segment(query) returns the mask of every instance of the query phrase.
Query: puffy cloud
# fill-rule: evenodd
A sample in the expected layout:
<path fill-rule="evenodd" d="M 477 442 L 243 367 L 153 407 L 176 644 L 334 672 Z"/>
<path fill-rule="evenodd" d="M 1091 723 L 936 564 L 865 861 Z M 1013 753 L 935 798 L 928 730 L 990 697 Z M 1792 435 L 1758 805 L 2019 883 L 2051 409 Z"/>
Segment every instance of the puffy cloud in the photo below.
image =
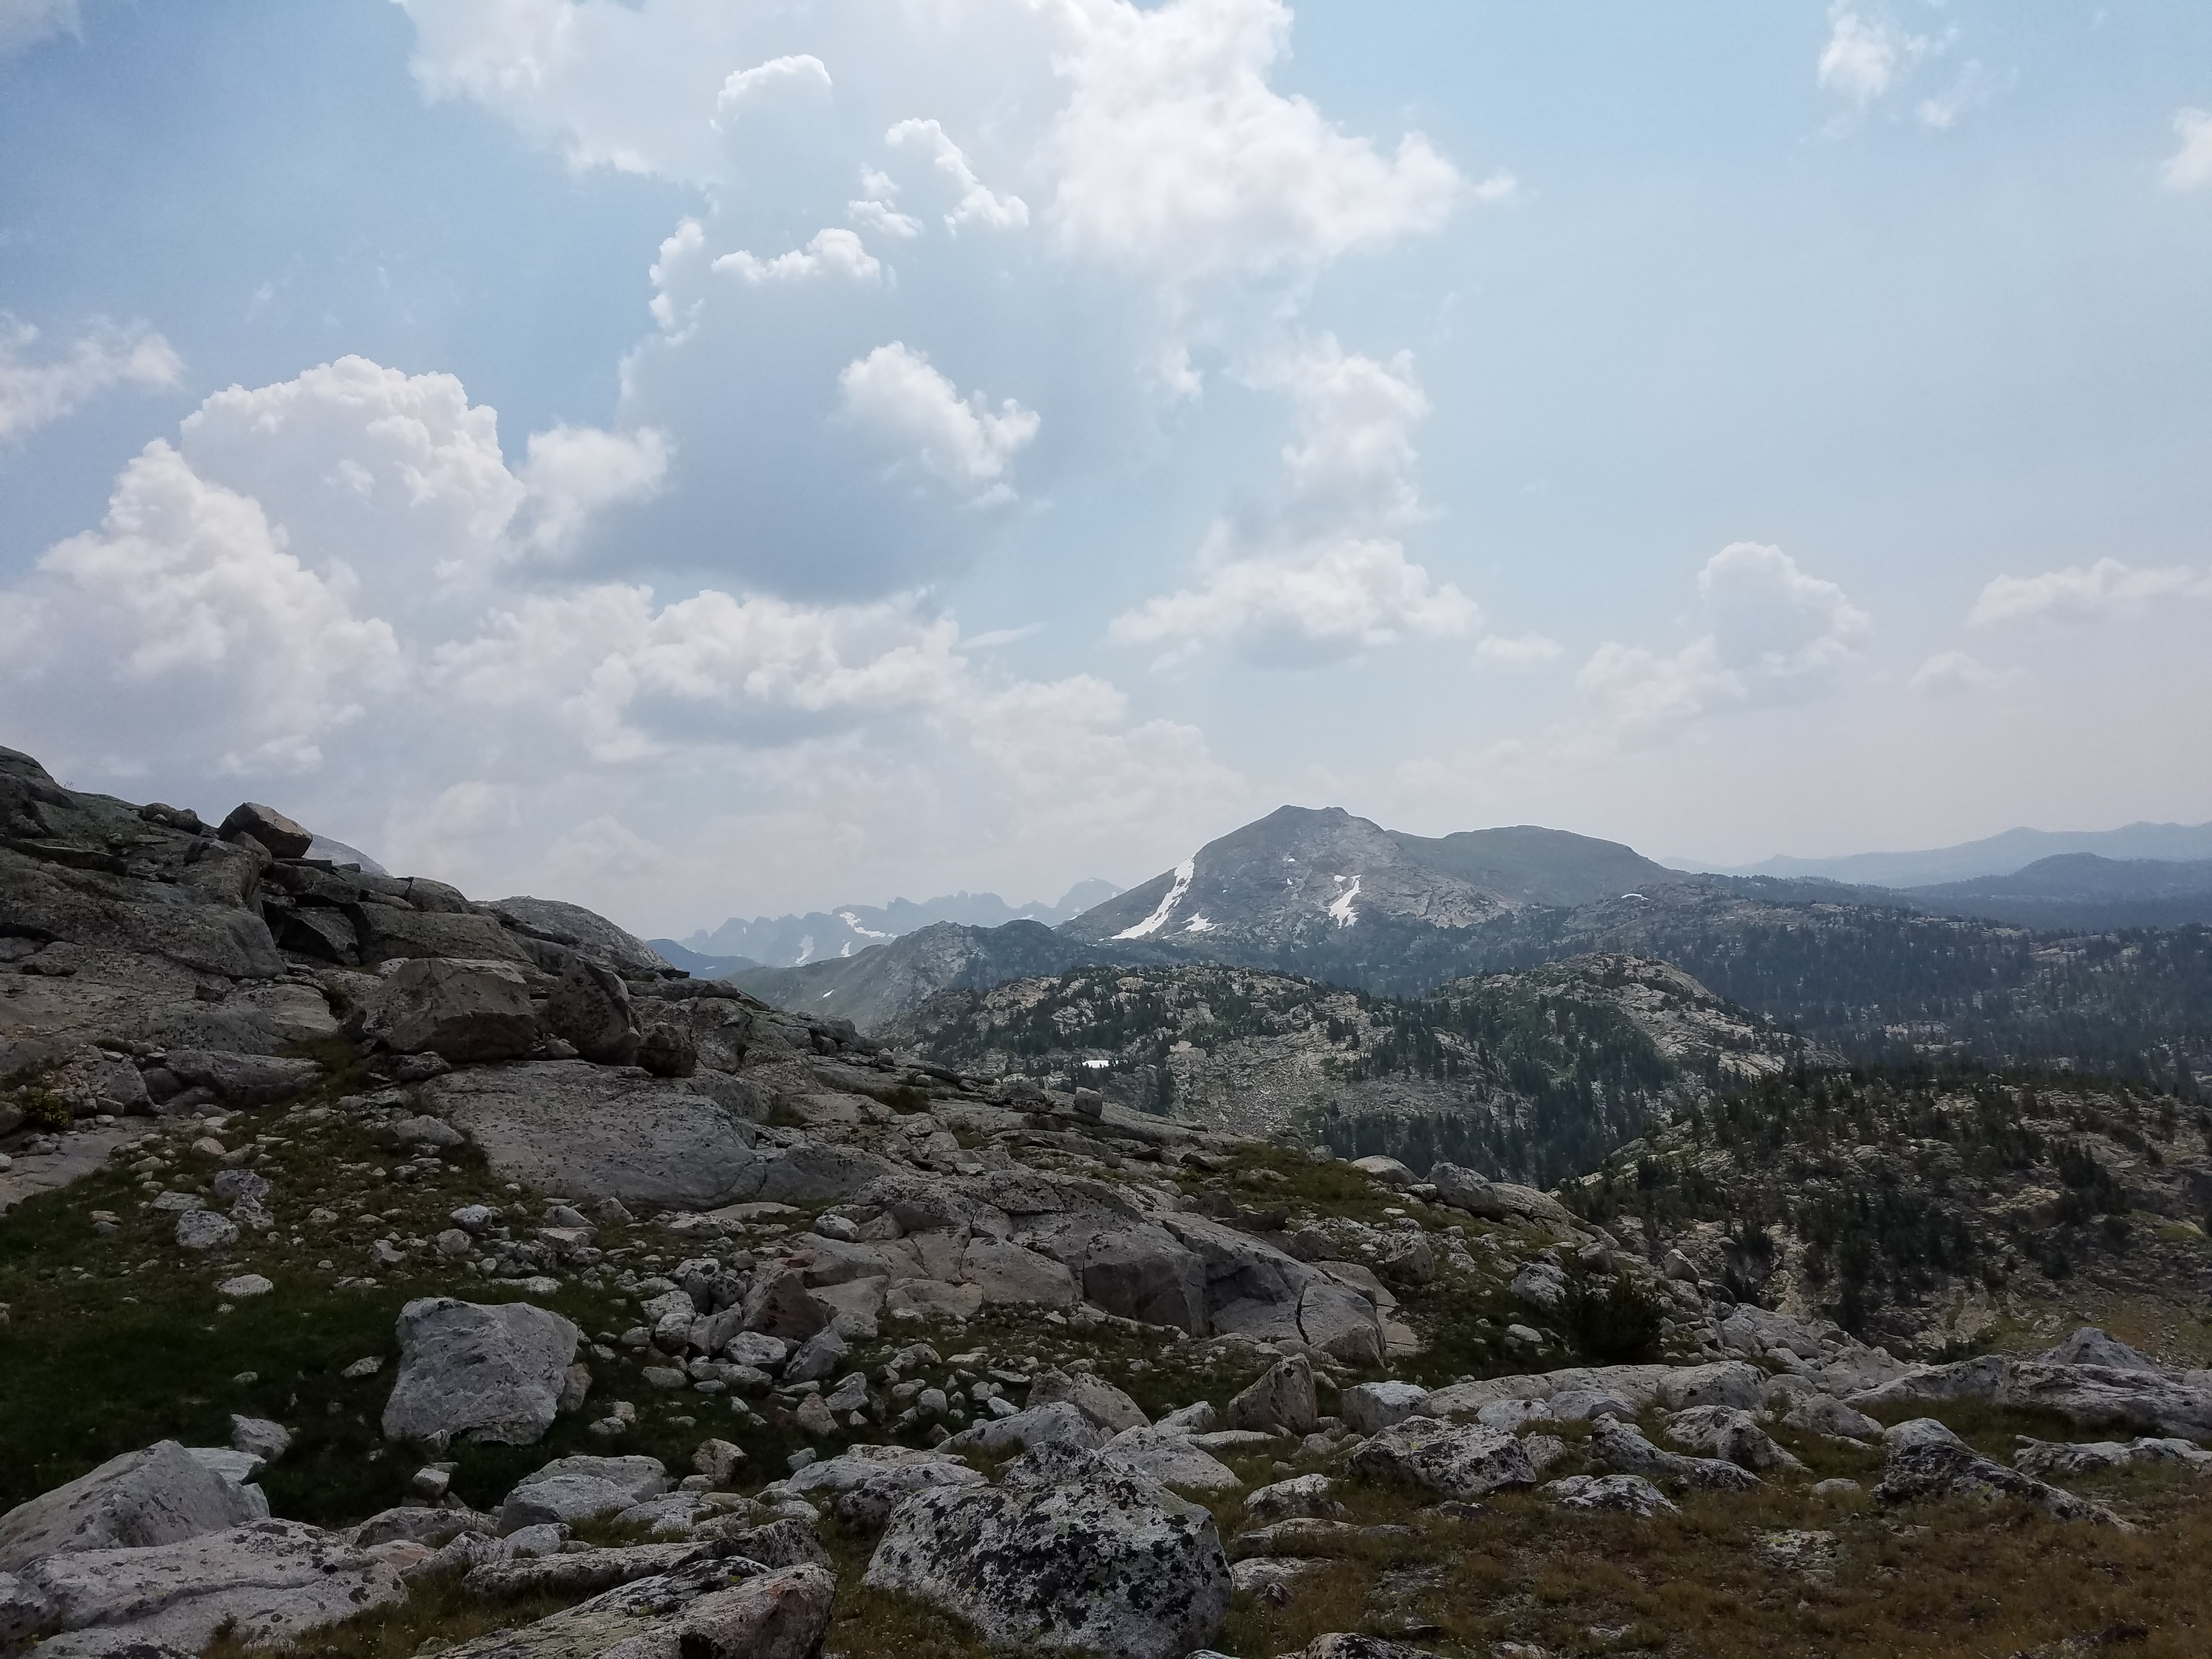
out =
<path fill-rule="evenodd" d="M 1701 602 L 1711 623 L 1718 660 L 1728 669 L 1778 690 L 1818 681 L 1855 656 L 1870 625 L 1867 615 L 1851 604 L 1838 584 L 1802 572 L 1792 559 L 1775 546 L 1739 542 L 1725 548 L 1704 567 L 1697 581 Z"/>
<path fill-rule="evenodd" d="M 605 907 L 643 926 L 698 925 L 739 905 L 820 900 L 833 877 L 844 893 L 890 890 L 921 848 L 938 867 L 991 842 L 1019 880 L 1063 884 L 1107 852 L 1154 861 L 1206 830 L 1242 787 L 1189 726 L 1133 720 L 1121 692 L 1091 676 L 1034 682 L 972 661 L 954 619 L 918 595 L 828 605 L 712 587 L 660 598 L 640 582 L 575 580 L 538 555 L 569 545 L 599 510 L 657 487 L 667 459 L 656 437 L 560 427 L 534 435 L 519 470 L 503 465 L 494 415 L 448 375 L 411 376 L 349 358 L 275 386 L 222 392 L 124 470 L 100 526 L 53 546 L 26 579 L 0 591 L 0 700 L 19 717 L 11 737 L 78 779 L 131 777 L 184 801 L 217 774 L 396 862 L 489 894 L 535 887 Z M 763 890 L 753 860 L 804 889 Z"/>
<path fill-rule="evenodd" d="M 957 231 L 962 224 L 973 222 L 1006 230 L 1028 225 L 1030 215 L 1026 204 L 1019 197 L 995 192 L 981 182 L 962 149 L 948 137 L 937 119 L 908 119 L 896 124 L 885 133 L 885 143 L 894 149 L 909 148 L 928 157 L 939 171 L 951 179 L 960 198 L 944 221 L 949 229 Z"/>
<path fill-rule="evenodd" d="M 40 331 L 0 312 L 0 443 L 18 439 L 65 416 L 101 392 L 122 384 L 152 391 L 177 385 L 182 362 L 164 337 L 141 322 L 125 326 L 99 319 L 56 356 L 33 361 Z M 0 10 L 0 54 L 6 51 L 8 13 Z"/>
<path fill-rule="evenodd" d="M 1817 72 L 1820 84 L 1863 110 L 1891 92 L 1917 63 L 1942 50 L 1943 42 L 1908 33 L 1887 19 L 1864 15 L 1846 0 L 1837 0 L 1829 11 L 1831 32 L 1819 58 Z"/>
<path fill-rule="evenodd" d="M 1312 666 L 1416 637 L 1462 638 L 1480 625 L 1480 609 L 1449 583 L 1438 585 L 1393 541 L 1344 540 L 1320 547 L 1295 557 L 1233 560 L 1213 569 L 1202 586 L 1155 598 L 1112 622 L 1110 635 L 1115 642 L 1133 645 L 1176 644 L 1188 651 L 1210 640 L 1229 643 L 1249 660 L 1263 666 Z"/>
<path fill-rule="evenodd" d="M 321 739 L 363 714 L 364 701 L 393 686 L 400 647 L 389 623 L 358 613 L 358 588 L 343 566 L 319 574 L 305 567 L 255 500 L 202 479 L 173 447 L 156 440 L 118 478 L 100 528 L 64 541 L 45 555 L 27 585 L 0 594 L 0 607 L 36 622 L 9 654 L 9 678 L 37 693 L 50 712 L 128 714 L 98 722 L 102 747 L 121 744 L 143 757 L 185 757 L 219 770 L 268 774 L 308 769 L 321 762 Z"/>
<path fill-rule="evenodd" d="M 1857 658 L 1871 623 L 1835 583 L 1806 574 L 1779 548 L 1737 542 L 1708 561 L 1697 579 L 1700 605 L 1709 631 L 1672 655 L 1609 641 L 1601 645 L 1577 675 L 1577 686 L 1614 736 L 1629 739 L 1646 738 L 1714 710 L 1804 700 L 1829 690 L 1839 672 Z"/>
<path fill-rule="evenodd" d="M 756 108 L 772 100 L 781 93 L 830 89 L 832 80 L 823 62 L 809 53 L 781 56 L 746 70 L 732 72 L 723 83 L 716 103 L 718 120 L 725 119 L 750 106 Z"/>
<path fill-rule="evenodd" d="M 2002 684 L 2021 678 L 2019 671 L 1992 670 L 1964 651 L 1950 650 L 1931 655 L 1912 675 L 1908 684 L 1914 693 L 1934 699 L 1953 697 Z"/>
<path fill-rule="evenodd" d="M 628 434 L 564 424 L 530 436 L 520 479 L 526 491 L 526 542 L 533 550 L 558 554 L 574 546 L 593 516 L 608 507 L 648 499 L 662 488 L 668 472 L 671 447 L 664 434 L 650 428 Z"/>
<path fill-rule="evenodd" d="M 927 471 L 957 489 L 978 490 L 974 499 L 982 502 L 1012 499 L 1012 488 L 1002 481 L 1013 456 L 1035 439 L 1041 418 L 1010 398 L 993 411 L 980 392 L 966 400 L 925 356 L 894 341 L 848 364 L 839 378 L 849 419 L 919 461 Z"/>
<path fill-rule="evenodd" d="M 1268 77 L 1287 42 L 1292 15 L 1282 0 L 1182 0 L 1146 9 L 1116 0 L 1074 0 L 1060 8 L 1071 40 L 1057 64 L 1069 93 L 1042 149 L 1056 186 L 1048 219 L 1069 251 L 1154 272 L 1177 284 L 1226 277 L 1305 274 L 1342 255 L 1435 229 L 1450 213 L 1464 186 L 1456 168 L 1419 135 L 1407 135 L 1391 155 L 1335 127 L 1308 100 L 1276 92 Z"/>
<path fill-rule="evenodd" d="M 1313 280 L 1334 260 L 1434 230 L 1462 199 L 1508 199 L 1510 174 L 1475 187 L 1418 135 L 1388 142 L 1351 132 L 1272 83 L 1287 50 L 1291 14 L 1282 0 L 987 0 L 903 8 L 836 0 L 793 10 L 679 0 L 400 0 L 416 22 L 415 73 L 426 95 L 478 101 L 576 165 L 646 170 L 696 189 L 699 203 L 650 255 L 653 331 L 625 358 L 618 425 L 662 431 L 684 455 L 716 462 L 685 468 L 635 522 L 670 563 L 705 577 L 824 599 L 873 599 L 942 580 L 971 563 L 1013 520 L 965 509 L 1012 494 L 1011 458 L 1022 452 L 1023 495 L 1048 502 L 1127 462 L 1218 364 L 1249 363 L 1278 352 Z M 935 371 L 956 354 L 994 394 L 988 403 L 953 390 Z M 888 473 L 870 463 L 888 434 L 912 461 Z M 881 356 L 885 340 L 901 341 L 909 361 Z M 951 489 L 916 489 L 932 473 Z"/>
<path fill-rule="evenodd" d="M 64 33 L 77 33 L 79 27 L 79 0 L 0 0 L 0 58 L 24 51 L 43 40 Z"/>
<path fill-rule="evenodd" d="M 2175 191 L 2186 191 L 2212 186 L 2212 112 L 2187 106 L 2176 113 L 2172 125 L 2180 142 L 2179 149 L 2164 162 L 2160 173 L 2165 188 Z"/>
<path fill-rule="evenodd" d="M 1334 338 L 1326 337 L 1261 364 L 1250 377 L 1256 386 L 1285 391 L 1295 411 L 1296 433 L 1282 453 L 1285 486 L 1278 503 L 1239 522 L 1217 524 L 1201 551 L 1202 585 L 1153 599 L 1113 621 L 1109 635 L 1118 644 L 1171 647 L 1171 657 L 1218 641 L 1258 665 L 1307 666 L 1415 638 L 1463 638 L 1480 626 L 1480 611 L 1468 598 L 1408 560 L 1395 532 L 1421 520 L 1412 429 L 1429 411 L 1407 353 L 1385 362 L 1344 351 Z"/>
<path fill-rule="evenodd" d="M 709 268 L 718 273 L 728 272 L 750 283 L 802 281 L 823 274 L 840 276 L 854 282 L 872 283 L 881 280 L 882 266 L 853 231 L 836 228 L 823 228 L 803 247 L 763 260 L 743 250 L 714 258 Z"/>
<path fill-rule="evenodd" d="M 2182 567 L 2135 568 L 2109 556 L 2087 567 L 2069 567 L 2029 577 L 1998 576 L 1985 586 L 1967 618 L 1971 626 L 1988 626 L 2041 621 L 2077 624 L 2094 623 L 2136 613 L 2156 599 L 2212 598 L 2212 572 L 2201 573 Z"/>

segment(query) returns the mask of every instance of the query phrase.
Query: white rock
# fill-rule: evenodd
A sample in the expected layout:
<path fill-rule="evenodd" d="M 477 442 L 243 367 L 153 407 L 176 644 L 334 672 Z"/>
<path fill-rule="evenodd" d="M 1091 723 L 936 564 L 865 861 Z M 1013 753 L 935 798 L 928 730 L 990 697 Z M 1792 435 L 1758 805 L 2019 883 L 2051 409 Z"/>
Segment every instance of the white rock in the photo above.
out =
<path fill-rule="evenodd" d="M 258 1273 L 236 1276 L 222 1282 L 216 1286 L 218 1295 L 234 1299 L 244 1299 L 267 1294 L 275 1289 L 272 1281 Z"/>

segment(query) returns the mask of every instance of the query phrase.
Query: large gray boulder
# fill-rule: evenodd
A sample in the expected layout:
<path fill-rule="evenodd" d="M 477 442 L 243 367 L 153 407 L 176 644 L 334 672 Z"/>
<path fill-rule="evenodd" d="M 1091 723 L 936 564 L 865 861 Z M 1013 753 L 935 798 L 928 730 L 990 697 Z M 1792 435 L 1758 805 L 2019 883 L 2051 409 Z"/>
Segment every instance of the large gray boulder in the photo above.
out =
<path fill-rule="evenodd" d="M 610 1516 L 669 1491 L 666 1468 L 658 1459 L 635 1455 L 616 1456 L 574 1455 L 545 1464 L 508 1492 L 499 1512 L 502 1534 L 527 1526 L 548 1523 L 570 1524 Z"/>
<path fill-rule="evenodd" d="M 367 1003 L 363 1035 L 398 1053 L 433 1053 L 457 1064 L 471 1065 L 507 1060 L 527 1053 L 540 1041 L 535 1010 L 522 969 L 512 962 L 415 957 L 392 965 Z"/>
<path fill-rule="evenodd" d="M 1110 1434 L 1148 1425 L 1150 1419 L 1130 1395 L 1103 1379 L 1089 1373 L 1067 1374 L 1050 1368 L 1037 1373 L 1031 1383 L 1026 1404 L 1032 1409 L 1065 1400 Z"/>
<path fill-rule="evenodd" d="M 1231 1429 L 1250 1430 L 1282 1429 L 1303 1437 L 1317 1427 L 1318 1402 L 1311 1364 L 1302 1354 L 1282 1359 L 1228 1402 L 1226 1421 Z"/>
<path fill-rule="evenodd" d="M 1105 1451 L 1165 1486 L 1215 1496 L 1242 1490 L 1243 1484 L 1232 1470 L 1192 1442 L 1188 1435 L 1171 1429 L 1139 1426 L 1119 1431 L 1106 1443 Z"/>
<path fill-rule="evenodd" d="M 1508 1431 L 1472 1425 L 1460 1425 L 1416 1415 L 1379 1431 L 1353 1454 L 1349 1468 L 1367 1479 L 1400 1481 L 1430 1490 L 1447 1498 L 1471 1501 L 1502 1488 L 1534 1486 L 1540 1472 L 1525 1443 Z"/>
<path fill-rule="evenodd" d="M 1230 1570 L 1211 1515 L 1109 1455 L 1048 1447 L 1029 1454 L 1005 1471 L 999 1487 L 924 1492 L 898 1509 L 871 1560 L 865 1581 L 872 1588 L 903 1591 L 970 1621 L 994 1644 L 1139 1659 L 1178 1659 L 1212 1643 L 1224 1620 L 1231 1592 Z"/>
<path fill-rule="evenodd" d="M 312 1630 L 401 1598 L 399 1575 L 383 1560 L 315 1528 L 285 1521 L 264 1520 L 174 1542 L 52 1555 L 24 1571 L 12 1592 L 0 1595 L 0 1646 L 12 1650 L 31 1635 L 47 1634 L 38 1651 L 54 1659 L 94 1659 L 153 1646 L 197 1654 L 227 1627 L 245 1647 L 273 1648 Z"/>
<path fill-rule="evenodd" d="M 573 902 L 519 896 L 494 901 L 482 907 L 514 929 L 529 936 L 572 948 L 605 962 L 627 977 L 655 978 L 667 972 L 672 965 L 641 939 L 605 917 Z"/>
<path fill-rule="evenodd" d="M 625 1583 L 529 1625 L 500 1630 L 447 1650 L 447 1659 L 812 1659 L 826 1632 L 836 1583 L 824 1568 L 809 1562 L 762 1574 L 759 1562 L 734 1557 L 707 1561 Z"/>
<path fill-rule="evenodd" d="M 278 859 L 295 860 L 307 856 L 314 838 L 312 832 L 273 808 L 247 801 L 233 809 L 218 829 L 217 835 L 225 842 L 234 842 L 243 836 L 250 836 L 266 851 Z"/>
<path fill-rule="evenodd" d="M 2057 1520 L 2094 1522 L 2131 1529 L 2106 1506 L 2076 1496 L 1977 1453 L 1940 1421 L 1924 1417 L 1896 1425 L 1886 1436 L 1887 1461 L 1882 1481 L 1875 1489 L 1875 1500 L 1885 1504 L 1946 1498 L 1992 1499 L 2006 1496 L 2027 1503 Z"/>
<path fill-rule="evenodd" d="M 1802 1468 L 1801 1462 L 1767 1435 L 1753 1413 L 1728 1407 L 1708 1406 L 1680 1412 L 1666 1425 L 1664 1434 L 1670 1442 L 1703 1456 L 1717 1458 L 1753 1472 Z"/>
<path fill-rule="evenodd" d="M 988 1484 L 981 1474 L 949 1453 L 889 1445 L 861 1444 L 851 1448 L 840 1455 L 806 1466 L 775 1486 L 775 1492 L 818 1500 L 826 1498 L 837 1519 L 862 1532 L 880 1531 L 898 1507 L 918 1492 L 943 1488 L 978 1487 Z"/>
<path fill-rule="evenodd" d="M 1389 1380 L 1353 1385 L 1340 1391 L 1337 1412 L 1346 1425 L 1361 1435 L 1370 1435 L 1419 1412 L 1431 1392 L 1419 1385 L 1400 1381 Z"/>
<path fill-rule="evenodd" d="M 146 1449 L 124 1454 L 0 1516 L 0 1571 L 17 1572 L 32 1561 L 57 1553 L 161 1546 L 229 1528 L 257 1517 L 253 1500 L 172 1439 Z"/>
<path fill-rule="evenodd" d="M 409 1303 L 396 1324 L 401 1354 L 396 1380 L 381 1419 L 384 1437 L 441 1449 L 456 1440 L 524 1445 L 536 1443 L 553 1425 L 580 1336 L 575 1326 L 556 1314 L 523 1302 L 487 1307 L 443 1297 Z"/>
<path fill-rule="evenodd" d="M 571 957 L 543 1007 L 546 1028 L 571 1044 L 585 1060 L 603 1064 L 628 1065 L 635 1056 L 641 1034 L 626 983 L 614 970 L 581 956 Z"/>
<path fill-rule="evenodd" d="M 1477 1172 L 1449 1164 L 1433 1165 L 1427 1179 L 1437 1187 L 1438 1200 L 1485 1219 L 1503 1222 L 1515 1221 L 1559 1227 L 1572 1226 L 1575 1218 L 1558 1200 L 1534 1188 L 1510 1183 L 1492 1182 Z"/>
<path fill-rule="evenodd" d="M 229 1105 L 256 1108 L 291 1099 L 316 1085 L 322 1074 L 320 1066 L 310 1060 L 213 1050 L 171 1049 L 162 1055 L 161 1063 L 186 1087 L 208 1087 Z"/>
<path fill-rule="evenodd" d="M 1609 1415 L 1594 1420 L 1586 1450 L 1593 1460 L 1616 1472 L 1678 1482 L 1692 1487 L 1708 1490 L 1745 1490 L 1760 1485 L 1759 1478 L 1747 1468 L 1720 1458 L 1687 1455 L 1668 1452 L 1652 1445 L 1636 1425 Z"/>

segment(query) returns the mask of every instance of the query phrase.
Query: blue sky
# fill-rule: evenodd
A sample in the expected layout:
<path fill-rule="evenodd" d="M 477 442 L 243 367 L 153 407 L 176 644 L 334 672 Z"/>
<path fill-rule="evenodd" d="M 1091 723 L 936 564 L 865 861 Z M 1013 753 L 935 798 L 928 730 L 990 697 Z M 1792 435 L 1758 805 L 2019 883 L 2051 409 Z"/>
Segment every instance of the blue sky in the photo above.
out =
<path fill-rule="evenodd" d="M 1047 898 L 1091 873 L 1133 883 L 1285 799 L 1426 831 L 1538 821 L 1719 862 L 1951 842 L 2007 828 L 2212 817 L 2212 12 L 2196 5 L 1275 3 L 1275 0 L 331 0 L 315 6 L 0 0 L 0 733 L 80 785 L 219 810 L 247 794 L 470 890 L 562 893 L 658 933 L 750 912 L 966 887 Z"/>

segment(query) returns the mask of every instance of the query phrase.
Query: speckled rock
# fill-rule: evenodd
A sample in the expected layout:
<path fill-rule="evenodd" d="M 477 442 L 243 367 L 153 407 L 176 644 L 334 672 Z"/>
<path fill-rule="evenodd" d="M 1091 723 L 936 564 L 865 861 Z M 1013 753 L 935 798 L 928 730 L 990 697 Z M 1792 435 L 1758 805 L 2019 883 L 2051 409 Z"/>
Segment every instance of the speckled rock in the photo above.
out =
<path fill-rule="evenodd" d="M 1064 1447 L 1046 1447 L 1029 1454 L 1006 1470 L 1000 1487 L 922 1493 L 896 1511 L 866 1571 L 868 1585 L 908 1593 L 969 1620 L 994 1644 L 1139 1659 L 1177 1659 L 1212 1642 L 1224 1623 L 1231 1592 L 1229 1567 L 1212 1516 L 1113 1457 Z"/>

